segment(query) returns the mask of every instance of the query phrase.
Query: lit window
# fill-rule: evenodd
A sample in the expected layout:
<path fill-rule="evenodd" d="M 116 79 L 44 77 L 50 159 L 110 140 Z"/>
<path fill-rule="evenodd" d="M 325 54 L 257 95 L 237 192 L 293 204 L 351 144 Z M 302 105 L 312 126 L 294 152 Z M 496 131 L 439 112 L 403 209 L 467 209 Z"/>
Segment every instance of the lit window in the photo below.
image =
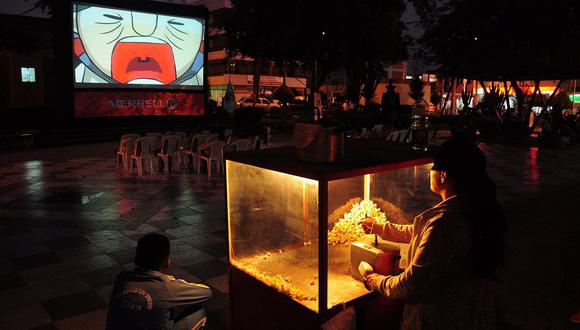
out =
<path fill-rule="evenodd" d="M 25 67 L 21 67 L 21 81 L 24 82 L 36 82 L 35 72 L 35 68 Z"/>

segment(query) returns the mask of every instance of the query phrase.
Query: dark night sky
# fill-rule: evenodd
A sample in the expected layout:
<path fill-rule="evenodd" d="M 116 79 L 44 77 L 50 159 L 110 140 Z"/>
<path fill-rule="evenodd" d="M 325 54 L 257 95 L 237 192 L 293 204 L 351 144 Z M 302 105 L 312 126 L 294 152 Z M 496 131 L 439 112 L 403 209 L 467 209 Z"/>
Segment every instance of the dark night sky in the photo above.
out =
<path fill-rule="evenodd" d="M 3 13 L 16 15 L 20 15 L 29 9 L 32 8 L 36 0 L 0 0 L 0 13 Z M 200 3 L 207 4 L 210 9 L 214 9 L 223 5 L 227 0 L 184 0 L 186 1 L 178 0 L 157 0 L 160 1 L 180 3 L 184 2 L 189 3 Z M 46 15 L 39 11 L 35 11 L 26 15 L 31 16 L 38 16 L 42 17 Z"/>
<path fill-rule="evenodd" d="M 16 15 L 20 15 L 29 9 L 32 8 L 36 0 L 0 0 L 0 13 L 3 13 Z M 227 0 L 186 0 L 187 3 L 202 3 L 208 5 L 210 10 L 221 7 L 222 7 L 224 3 L 230 2 Z M 418 19 L 412 6 L 408 4 L 407 9 L 403 16 L 403 21 L 407 23 L 410 22 L 416 22 Z M 417 37 L 420 32 L 415 26 L 415 24 L 407 24 L 409 34 L 414 37 Z M 29 13 L 26 15 L 31 16 L 45 17 L 47 16 L 38 10 Z M 164 0 L 168 2 L 172 2 L 181 3 L 183 0 Z"/>
<path fill-rule="evenodd" d="M 35 0 L 27 0 L 29 1 L 21 0 L 0 0 L 0 13 L 19 15 L 33 7 Z M 41 16 L 39 17 L 45 16 L 41 11 L 37 11 L 26 14 L 29 16 Z"/>

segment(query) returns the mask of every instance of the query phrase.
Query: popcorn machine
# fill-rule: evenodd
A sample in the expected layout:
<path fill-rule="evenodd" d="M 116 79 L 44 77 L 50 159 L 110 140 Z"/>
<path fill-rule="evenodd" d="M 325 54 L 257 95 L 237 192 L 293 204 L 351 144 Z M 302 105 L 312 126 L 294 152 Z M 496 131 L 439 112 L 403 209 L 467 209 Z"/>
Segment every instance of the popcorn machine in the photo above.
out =
<path fill-rule="evenodd" d="M 360 254 L 353 247 L 373 246 L 400 249 L 404 258 L 407 248 L 406 244 L 380 241 L 375 244 L 375 235 L 366 235 L 357 221 L 367 217 L 401 224 L 412 223 L 414 215 L 436 203 L 436 195 L 430 192 L 428 178 L 432 158 L 429 153 L 413 151 L 406 145 L 381 142 L 346 141 L 344 159 L 328 164 L 314 164 L 296 161 L 294 148 L 282 148 L 230 154 L 226 156 L 226 186 L 229 239 L 230 291 L 232 327 L 236 329 L 258 328 L 281 329 L 316 329 L 346 306 L 362 304 L 374 295 L 365 288 L 352 267 Z"/>

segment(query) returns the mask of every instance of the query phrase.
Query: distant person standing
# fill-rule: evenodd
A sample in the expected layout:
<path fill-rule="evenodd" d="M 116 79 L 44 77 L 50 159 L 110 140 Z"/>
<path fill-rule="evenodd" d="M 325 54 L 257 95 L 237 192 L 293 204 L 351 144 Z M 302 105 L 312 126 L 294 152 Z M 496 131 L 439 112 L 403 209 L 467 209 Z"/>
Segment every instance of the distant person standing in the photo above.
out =
<path fill-rule="evenodd" d="M 199 305 L 213 296 L 210 288 L 201 284 L 189 283 L 183 280 L 164 274 L 170 264 L 170 242 L 166 236 L 156 233 L 152 233 L 144 236 L 139 240 L 135 259 L 136 269 L 132 272 L 126 271 L 122 272 L 117 276 L 110 299 L 107 323 L 107 329 L 111 330 L 122 329 L 202 329 L 206 323 L 205 310 Z"/>
<path fill-rule="evenodd" d="M 387 87 L 387 91 L 382 95 L 381 104 L 384 119 L 388 122 L 390 127 L 392 127 L 397 114 L 398 109 L 400 105 L 400 99 L 399 94 L 395 92 L 395 87 L 391 78 Z"/>

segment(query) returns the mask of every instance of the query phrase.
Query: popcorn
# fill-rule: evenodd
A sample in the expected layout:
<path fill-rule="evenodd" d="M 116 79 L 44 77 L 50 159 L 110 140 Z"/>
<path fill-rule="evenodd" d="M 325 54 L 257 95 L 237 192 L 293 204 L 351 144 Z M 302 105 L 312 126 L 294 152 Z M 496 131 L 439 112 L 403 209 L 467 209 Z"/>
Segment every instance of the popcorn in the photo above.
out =
<path fill-rule="evenodd" d="M 328 244 L 334 246 L 348 243 L 361 239 L 365 234 L 362 225 L 358 224 L 358 221 L 368 217 L 374 218 L 378 222 L 386 222 L 386 215 L 379 209 L 375 203 L 369 200 L 362 200 L 361 202 L 353 205 L 350 211 L 344 214 L 344 216 L 337 221 L 332 229 L 328 234 Z"/>
<path fill-rule="evenodd" d="M 317 295 L 310 295 L 306 293 L 300 289 L 292 285 L 292 280 L 288 277 L 283 276 L 279 274 L 275 275 L 276 276 L 266 274 L 252 267 L 243 267 L 241 268 L 260 281 L 280 292 L 289 296 L 294 299 L 304 301 L 317 301 Z M 232 262 L 232 263 L 236 265 L 239 263 Z"/>

